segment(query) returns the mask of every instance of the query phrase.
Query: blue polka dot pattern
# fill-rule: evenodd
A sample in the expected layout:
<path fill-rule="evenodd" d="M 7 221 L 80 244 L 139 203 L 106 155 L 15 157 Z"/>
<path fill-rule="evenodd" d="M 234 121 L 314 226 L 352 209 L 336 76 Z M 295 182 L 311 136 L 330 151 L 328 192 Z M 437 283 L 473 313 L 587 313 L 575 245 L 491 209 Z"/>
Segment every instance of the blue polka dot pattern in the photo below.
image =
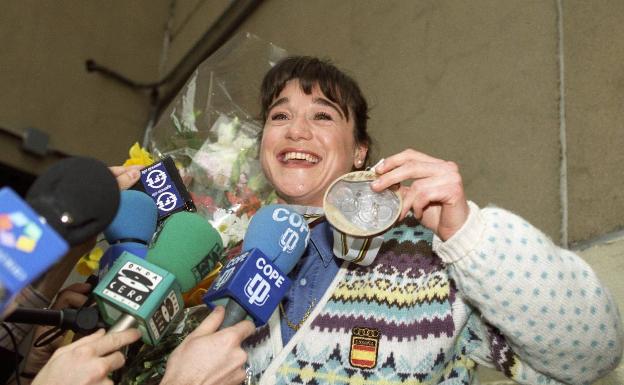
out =
<path fill-rule="evenodd" d="M 500 209 L 489 208 L 481 210 L 475 226 L 482 226 L 479 244 L 472 244 L 465 239 L 461 240 L 461 247 L 466 247 L 466 258 L 453 258 L 454 263 L 450 264 L 450 273 L 460 290 L 476 308 L 484 320 L 503 331 L 514 347 L 513 352 L 519 359 L 515 379 L 528 384 L 572 382 L 577 383 L 591 383 L 600 371 L 606 371 L 614 359 L 613 352 L 620 345 L 613 325 L 620 325 L 609 295 L 603 295 L 604 289 L 588 265 L 571 252 L 558 248 L 545 236 L 521 218 Z M 543 374 L 552 373 L 557 382 Z M 439 256 L 445 261 L 445 255 L 442 251 Z M 453 247 L 460 247 L 459 241 Z"/>

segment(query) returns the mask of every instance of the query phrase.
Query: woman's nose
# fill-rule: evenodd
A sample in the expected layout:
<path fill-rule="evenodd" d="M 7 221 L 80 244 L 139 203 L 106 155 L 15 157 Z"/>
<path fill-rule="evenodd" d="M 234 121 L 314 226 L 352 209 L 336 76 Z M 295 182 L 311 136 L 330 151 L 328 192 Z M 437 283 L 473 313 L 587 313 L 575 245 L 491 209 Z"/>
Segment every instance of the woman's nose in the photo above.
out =
<path fill-rule="evenodd" d="M 308 140 L 312 138 L 312 132 L 311 127 L 307 119 L 303 116 L 299 116 L 293 120 L 288 129 L 286 134 L 288 139 L 295 140 Z"/>

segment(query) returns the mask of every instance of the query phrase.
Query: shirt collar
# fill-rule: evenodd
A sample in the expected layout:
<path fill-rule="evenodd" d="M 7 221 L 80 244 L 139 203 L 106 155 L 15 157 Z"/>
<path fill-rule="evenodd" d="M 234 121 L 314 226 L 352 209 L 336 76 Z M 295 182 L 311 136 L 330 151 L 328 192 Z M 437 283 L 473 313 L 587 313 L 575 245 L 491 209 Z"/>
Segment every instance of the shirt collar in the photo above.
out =
<path fill-rule="evenodd" d="M 311 228 L 311 235 L 310 239 L 322 260 L 325 267 L 331 262 L 334 257 L 333 248 L 333 240 L 334 236 L 332 228 L 326 220 L 324 220 Z M 289 205 L 292 209 L 303 216 L 307 221 L 310 224 L 317 220 L 324 215 L 324 211 L 322 207 L 295 205 Z"/>
<path fill-rule="evenodd" d="M 311 241 L 316 248 L 322 260 L 325 267 L 332 261 L 334 257 L 333 250 L 333 239 L 334 235 L 332 229 L 332 228 L 326 220 L 319 223 L 312 229 L 311 236 Z"/>

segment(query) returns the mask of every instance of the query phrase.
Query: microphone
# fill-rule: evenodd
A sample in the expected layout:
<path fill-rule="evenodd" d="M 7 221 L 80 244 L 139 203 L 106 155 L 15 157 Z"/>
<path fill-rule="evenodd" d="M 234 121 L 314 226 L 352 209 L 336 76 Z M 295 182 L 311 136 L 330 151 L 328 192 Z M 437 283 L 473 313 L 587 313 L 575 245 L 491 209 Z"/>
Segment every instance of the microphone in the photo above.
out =
<path fill-rule="evenodd" d="M 141 330 L 144 343 L 152 345 L 157 344 L 167 332 L 172 323 L 183 311 L 182 291 L 187 291 L 196 285 L 204 276 L 210 272 L 220 257 L 223 249 L 219 234 L 204 218 L 197 214 L 183 211 L 172 215 L 164 221 L 160 230 L 155 236 L 153 244 L 148 250 L 146 260 L 124 251 L 94 290 L 95 297 L 106 324 L 113 325 L 108 332 L 124 330 L 136 326 Z"/>
<path fill-rule="evenodd" d="M 78 245 L 92 238 L 106 228 L 113 219 L 119 206 L 120 194 L 116 179 L 105 164 L 96 159 L 84 157 L 72 157 L 57 162 L 36 179 L 26 194 L 26 201 L 52 228 L 72 246 Z"/>
<path fill-rule="evenodd" d="M 100 317 L 97 307 L 88 307 L 77 309 L 68 308 L 59 310 L 26 308 L 18 308 L 4 320 L 7 322 L 42 325 L 55 326 L 63 330 L 70 330 L 85 334 L 91 333 L 105 326 Z"/>
<path fill-rule="evenodd" d="M 159 222 L 173 214 L 184 210 L 192 212 L 196 212 L 196 208 L 187 189 L 183 183 L 182 179 L 173 159 L 169 155 L 161 160 L 140 170 L 140 179 L 131 189 L 143 192 L 150 196 L 154 201 L 158 209 Z"/>
<path fill-rule="evenodd" d="M 0 188 L 0 313 L 21 290 L 46 270 L 66 253 L 69 247 L 66 241 L 53 229 L 46 223 L 41 221 L 38 214 L 9 187 Z"/>
<path fill-rule="evenodd" d="M 147 255 L 148 245 L 156 229 L 158 214 L 156 206 L 153 200 L 147 194 L 134 190 L 125 190 L 120 192 L 120 203 L 119 208 L 115 217 L 111 223 L 104 231 L 104 235 L 110 246 L 105 252 L 101 259 L 98 274 L 100 278 L 104 276 L 118 257 L 125 251 L 144 259 Z"/>
<path fill-rule="evenodd" d="M 203 298 L 204 302 L 211 307 L 227 302 L 224 321 L 219 329 L 231 326 L 250 315 L 257 327 L 266 324 L 291 285 L 290 279 L 286 276 L 293 268 L 304 253 L 310 238 L 310 230 L 304 218 L 286 205 L 269 205 L 262 208 L 252 217 L 243 242 L 243 253 L 229 261 Z"/>

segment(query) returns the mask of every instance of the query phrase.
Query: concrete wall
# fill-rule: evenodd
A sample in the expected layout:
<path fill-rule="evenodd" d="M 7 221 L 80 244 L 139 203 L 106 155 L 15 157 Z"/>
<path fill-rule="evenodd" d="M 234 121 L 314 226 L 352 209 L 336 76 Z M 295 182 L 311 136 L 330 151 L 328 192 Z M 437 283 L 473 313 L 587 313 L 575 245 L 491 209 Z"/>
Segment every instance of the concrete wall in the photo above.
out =
<path fill-rule="evenodd" d="M 346 69 L 360 82 L 372 106 L 370 128 L 378 147 L 378 158 L 412 147 L 440 158 L 454 160 L 461 165 L 468 196 L 480 205 L 495 204 L 519 212 L 558 241 L 560 228 L 559 175 L 559 69 L 557 53 L 557 11 L 554 1 L 406 1 L 292 1 L 272 0 L 266 2 L 240 30 L 252 32 L 294 53 L 314 55 L 331 58 L 338 66 Z"/>
<path fill-rule="evenodd" d="M 137 81 L 148 82 L 159 79 L 158 68 L 163 45 L 164 32 L 169 13 L 169 0 L 119 1 L 80 1 L 44 2 L 32 0 L 3 2 L 0 14 L 1 57 L 0 62 L 0 126 L 19 132 L 30 125 L 46 132 L 51 136 L 51 146 L 66 153 L 94 156 L 111 164 L 118 164 L 126 158 L 128 149 L 133 142 L 140 140 L 147 120 L 149 100 L 145 92 L 133 91 L 96 74 L 88 74 L 85 69 L 85 60 L 91 58 Z M 0 161 L 35 174 L 57 158 L 38 159 L 20 152 L 18 140 L 0 133 Z"/>
<path fill-rule="evenodd" d="M 624 227 L 624 46 L 624 23 L 624 2 L 615 0 L 611 1 L 586 2 L 581 0 L 564 1 L 563 12 L 565 48 L 565 76 L 566 120 L 568 139 L 570 238 L 574 240 L 590 239 L 598 235 Z"/>
<path fill-rule="evenodd" d="M 294 53 L 328 57 L 359 80 L 372 106 L 370 128 L 378 146 L 378 157 L 389 155 L 409 146 L 438 157 L 457 161 L 462 168 L 468 196 L 480 205 L 495 204 L 515 211 L 535 224 L 557 241 L 582 242 L 624 228 L 624 174 L 621 170 L 624 158 L 624 131 L 622 127 L 622 64 L 624 57 L 624 43 L 621 38 L 624 3 L 614 0 L 596 2 L 572 1 L 483 0 L 475 1 L 305 1 L 269 0 L 239 30 L 252 32 Z M 563 164 L 564 179 L 559 178 Z"/>
<path fill-rule="evenodd" d="M 621 36 L 624 4 L 616 0 L 587 3 L 579 0 L 438 1 L 376 0 L 344 1 L 265 0 L 238 32 L 251 32 L 294 53 L 328 57 L 359 80 L 372 106 L 370 127 L 377 144 L 377 158 L 411 147 L 461 164 L 468 196 L 481 205 L 496 204 L 520 213 L 559 242 L 567 232 L 570 243 L 583 242 L 623 228 L 624 199 L 622 174 L 624 131 L 621 127 L 623 41 Z M 138 81 L 149 82 L 160 78 L 174 67 L 231 2 L 227 1 L 176 0 L 91 2 L 71 1 L 52 3 L 27 1 L 5 3 L 0 18 L 3 53 L 0 63 L 0 126 L 18 131 L 31 125 L 51 134 L 51 145 L 67 153 L 97 156 L 110 164 L 122 162 L 131 143 L 141 140 L 149 111 L 147 92 L 135 91 L 84 70 L 84 61 L 89 57 Z M 55 157 L 42 160 L 21 153 L 18 140 L 0 134 L 0 161 L 36 174 Z M 560 199 L 561 148 L 560 131 L 564 132 L 566 148 L 563 170 L 567 171 L 567 199 Z"/>

